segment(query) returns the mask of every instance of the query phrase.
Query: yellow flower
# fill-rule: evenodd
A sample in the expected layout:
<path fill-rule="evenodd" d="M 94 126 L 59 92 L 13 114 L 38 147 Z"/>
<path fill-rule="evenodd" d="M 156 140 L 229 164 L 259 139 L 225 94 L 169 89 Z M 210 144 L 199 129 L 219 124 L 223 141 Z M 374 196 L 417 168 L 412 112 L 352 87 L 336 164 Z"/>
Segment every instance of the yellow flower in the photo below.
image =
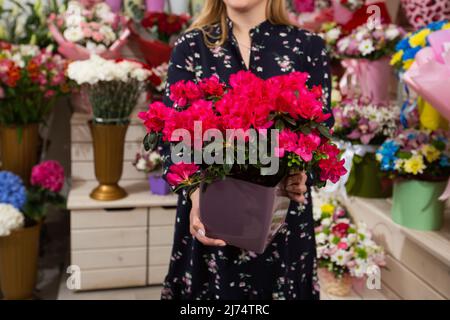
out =
<path fill-rule="evenodd" d="M 399 50 L 401 51 L 397 51 L 393 56 L 390 63 L 391 65 L 395 65 L 399 63 L 402 60 L 404 52 L 403 50 Z"/>
<path fill-rule="evenodd" d="M 403 69 L 405 70 L 409 70 L 412 65 L 413 64 L 415 60 L 414 59 L 411 59 L 404 61 L 403 65 Z"/>
<path fill-rule="evenodd" d="M 448 23 L 443 26 L 443 30 L 450 30 L 450 22 Z"/>
<path fill-rule="evenodd" d="M 334 210 L 335 210 L 335 206 L 331 204 L 327 203 L 328 204 L 323 204 L 321 207 L 321 211 L 326 214 L 333 214 Z"/>
<path fill-rule="evenodd" d="M 421 152 L 424 157 L 425 155 L 425 157 L 429 163 L 431 163 L 439 159 L 441 154 L 441 152 L 432 145 L 423 145 L 421 149 Z"/>
<path fill-rule="evenodd" d="M 419 46 L 423 47 L 426 45 L 426 41 L 428 36 L 431 32 L 431 30 L 429 29 L 424 29 L 419 32 L 411 37 L 409 40 L 409 43 L 413 48 Z"/>
<path fill-rule="evenodd" d="M 424 169 L 426 169 L 426 167 L 423 161 L 423 157 L 420 155 L 416 155 L 404 161 L 404 169 L 406 173 L 409 173 L 414 175 L 421 174 L 422 174 Z"/>

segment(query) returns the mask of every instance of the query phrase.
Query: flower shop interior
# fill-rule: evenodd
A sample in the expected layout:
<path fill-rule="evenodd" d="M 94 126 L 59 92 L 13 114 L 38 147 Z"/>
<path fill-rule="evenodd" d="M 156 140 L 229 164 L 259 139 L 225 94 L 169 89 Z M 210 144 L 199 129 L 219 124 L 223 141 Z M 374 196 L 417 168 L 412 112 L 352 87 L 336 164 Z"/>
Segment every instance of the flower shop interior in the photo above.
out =
<path fill-rule="evenodd" d="M 166 87 L 168 64 L 174 43 L 203 8 L 206 0 L 0 0 L 0 299 L 83 300 L 158 300 L 170 262 L 178 197 L 161 176 L 162 158 L 158 151 L 146 151 L 153 143 L 146 121 L 158 121 L 147 114 L 151 102 L 161 101 Z M 318 270 L 322 300 L 450 300 L 450 161 L 449 129 L 450 111 L 450 0 L 291 0 L 286 2 L 291 22 L 322 37 L 329 54 L 332 77 L 331 105 L 335 123 L 331 133 L 347 172 L 334 181 L 312 191 Z"/>

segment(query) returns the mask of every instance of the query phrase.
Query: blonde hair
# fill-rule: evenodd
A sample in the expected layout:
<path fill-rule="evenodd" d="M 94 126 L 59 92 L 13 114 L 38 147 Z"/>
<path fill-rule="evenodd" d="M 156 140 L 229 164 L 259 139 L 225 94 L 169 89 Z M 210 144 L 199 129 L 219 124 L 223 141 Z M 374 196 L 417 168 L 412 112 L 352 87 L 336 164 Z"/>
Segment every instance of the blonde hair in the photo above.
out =
<path fill-rule="evenodd" d="M 204 41 L 208 47 L 214 47 L 223 45 L 227 39 L 228 33 L 226 6 L 223 0 L 206 0 L 203 8 L 199 15 L 187 31 L 195 30 L 199 30 L 203 33 Z M 268 0 L 266 10 L 266 15 L 269 22 L 276 25 L 292 25 L 292 23 L 288 17 L 285 0 Z M 219 36 L 213 35 L 211 26 L 220 24 L 221 33 Z"/>

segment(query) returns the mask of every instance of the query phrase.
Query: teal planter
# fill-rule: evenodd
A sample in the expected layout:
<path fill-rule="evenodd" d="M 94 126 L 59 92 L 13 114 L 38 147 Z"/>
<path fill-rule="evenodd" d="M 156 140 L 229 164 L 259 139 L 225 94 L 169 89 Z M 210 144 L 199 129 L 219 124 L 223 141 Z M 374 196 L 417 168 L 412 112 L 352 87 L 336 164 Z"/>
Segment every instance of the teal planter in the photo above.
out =
<path fill-rule="evenodd" d="M 408 228 L 426 231 L 437 230 L 441 229 L 443 222 L 443 215 L 445 206 L 445 202 L 439 201 L 438 198 L 444 192 L 447 182 L 430 182 L 414 180 L 405 180 L 394 184 L 392 215 L 394 221 L 398 224 Z"/>

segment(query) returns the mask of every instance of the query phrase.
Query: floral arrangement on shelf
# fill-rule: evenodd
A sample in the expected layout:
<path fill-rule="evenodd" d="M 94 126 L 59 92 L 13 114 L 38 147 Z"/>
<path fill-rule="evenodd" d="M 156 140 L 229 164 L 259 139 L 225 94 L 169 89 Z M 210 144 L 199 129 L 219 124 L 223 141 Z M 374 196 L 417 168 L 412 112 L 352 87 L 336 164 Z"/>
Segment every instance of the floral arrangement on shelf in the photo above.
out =
<path fill-rule="evenodd" d="M 141 150 L 143 151 L 137 153 L 134 161 L 133 164 L 138 171 L 148 173 L 156 171 L 161 170 L 162 166 L 162 158 L 159 151 L 146 152 L 145 150 Z"/>
<path fill-rule="evenodd" d="M 31 45 L 13 45 L 8 43 L 0 42 L 0 102 L 2 106 L 0 109 L 0 123 L 7 124 L 21 125 L 42 122 L 44 118 L 50 111 L 54 101 L 57 96 L 68 93 L 70 89 L 66 77 L 67 61 L 57 54 L 55 54 L 49 49 L 39 49 L 39 47 Z"/>
<path fill-rule="evenodd" d="M 124 44 L 130 32 L 127 26 L 128 21 L 125 17 L 112 12 L 110 7 L 106 3 L 102 2 L 89 6 L 77 1 L 69 1 L 66 9 L 63 13 L 58 15 L 52 14 L 49 18 L 50 31 L 58 44 L 60 52 L 72 60 L 79 60 L 86 59 L 92 54 L 96 54 L 111 57 L 118 57 L 118 51 Z"/>
<path fill-rule="evenodd" d="M 373 145 L 380 145 L 388 138 L 394 137 L 399 130 L 400 122 L 400 107 L 395 103 L 384 106 L 380 106 L 361 104 L 356 101 L 345 101 L 333 108 L 333 113 L 335 120 L 334 132 L 335 136 L 345 141 L 349 141 L 354 144 Z"/>
<path fill-rule="evenodd" d="M 64 170 L 60 163 L 53 160 L 45 161 L 33 167 L 31 177 L 31 185 L 28 189 L 27 196 L 27 201 L 23 210 L 26 216 L 35 221 L 41 221 L 45 216 L 49 205 L 64 207 L 65 203 L 65 198 L 60 193 L 64 185 Z"/>
<path fill-rule="evenodd" d="M 365 0 L 337 0 L 337 2 L 341 5 L 345 7 L 351 11 L 355 11 L 359 9 L 363 6 L 365 5 Z"/>
<path fill-rule="evenodd" d="M 30 187 L 26 188 L 20 178 L 16 175 L 7 171 L 0 171 L 0 236 L 8 236 L 14 230 L 23 227 L 27 227 L 42 221 L 46 217 L 48 206 L 53 205 L 64 207 L 65 203 L 65 199 L 60 193 L 64 184 L 64 171 L 61 165 L 56 161 L 49 160 L 41 163 L 33 167 Z"/>
<path fill-rule="evenodd" d="M 86 88 L 88 97 L 93 109 L 94 117 L 95 121 L 113 123 L 127 122 L 130 115 L 138 100 L 143 93 L 147 91 L 148 87 L 147 81 L 151 75 L 149 68 L 143 64 L 135 61 L 121 59 L 119 60 L 108 60 L 96 55 L 92 55 L 90 59 L 83 61 L 76 61 L 69 64 L 68 71 L 68 77 L 79 85 Z"/>
<path fill-rule="evenodd" d="M 450 21 L 440 21 L 438 22 L 434 22 L 412 33 L 408 33 L 402 40 L 398 42 L 395 48 L 396 51 L 391 60 L 391 65 L 395 67 L 399 72 L 403 72 L 409 70 L 415 60 L 416 54 L 422 49 L 429 46 L 428 36 L 434 32 L 442 30 L 450 30 Z"/>
<path fill-rule="evenodd" d="M 196 83 L 191 81 L 177 83 L 172 85 L 170 99 L 175 102 L 175 109 L 158 102 L 151 104 L 148 111 L 138 114 L 149 132 L 144 142 L 146 149 L 153 149 L 161 140 L 165 142 L 179 142 L 171 134 L 178 129 L 185 129 L 194 137 L 194 121 L 202 121 L 202 135 L 209 129 L 214 129 L 226 137 L 226 130 L 235 131 L 253 129 L 259 132 L 269 129 L 277 129 L 279 133 L 279 142 L 273 153 L 284 166 L 274 175 L 263 177 L 259 184 L 275 184 L 290 170 L 305 170 L 315 175 L 317 184 L 322 186 L 329 180 L 336 182 L 346 172 L 343 161 L 339 159 L 340 150 L 330 141 L 331 133 L 325 122 L 332 116 L 324 113 L 321 87 L 308 88 L 306 84 L 309 74 L 297 72 L 264 80 L 259 78 L 250 72 L 241 71 L 231 76 L 230 80 L 231 88 L 227 88 L 214 76 Z M 260 169 L 264 167 L 260 161 L 254 164 L 211 164 L 200 169 L 199 165 L 182 162 L 172 165 L 167 176 L 171 184 L 176 188 L 195 185 L 204 182 L 208 183 L 229 176 L 241 176 L 249 180 L 261 178 Z M 212 148 L 223 155 L 235 148 L 235 144 L 212 141 L 193 148 Z M 184 145 L 192 148 L 192 141 L 183 140 Z M 246 139 L 237 133 L 237 139 Z M 250 152 L 247 144 L 245 153 Z"/>
<path fill-rule="evenodd" d="M 392 55 L 395 51 L 395 47 L 397 43 L 402 37 L 404 33 L 403 29 L 396 25 L 392 24 L 387 25 L 379 24 L 371 24 L 367 23 L 360 26 L 355 29 L 348 35 L 340 39 L 337 43 L 337 52 L 341 57 L 359 59 L 377 60 L 384 57 Z"/>
<path fill-rule="evenodd" d="M 141 21 L 140 25 L 145 31 L 144 37 L 155 40 L 161 41 L 167 44 L 173 44 L 174 40 L 187 28 L 190 17 L 187 15 L 178 15 L 162 12 L 147 12 Z"/>
<path fill-rule="evenodd" d="M 394 138 L 386 140 L 377 151 L 377 159 L 380 163 L 381 169 L 392 177 L 417 178 L 424 180 L 446 180 L 450 175 L 450 164 L 449 160 L 450 154 L 450 148 L 449 141 L 450 135 L 448 131 L 422 131 L 413 129 L 409 129 L 400 133 Z"/>
<path fill-rule="evenodd" d="M 366 225 L 362 223 L 356 224 L 353 223 L 345 207 L 336 200 L 332 199 L 314 206 L 315 234 L 317 246 L 317 255 L 319 268 L 324 268 L 333 273 L 336 278 L 341 278 L 347 275 L 357 278 L 362 278 L 367 275 L 369 268 L 373 266 L 381 267 L 385 267 L 385 261 L 384 250 L 372 240 L 372 236 Z"/>
<path fill-rule="evenodd" d="M 39 46 L 41 48 L 46 48 L 50 45 L 54 45 L 54 40 L 49 34 L 47 19 L 49 15 L 58 13 L 58 5 L 57 1 L 51 0 L 39 0 L 33 1 L 29 0 L 21 1 L 10 0 L 7 6 L 4 1 L 0 1 L 0 41 L 3 41 L 16 44 L 31 44 Z"/>

